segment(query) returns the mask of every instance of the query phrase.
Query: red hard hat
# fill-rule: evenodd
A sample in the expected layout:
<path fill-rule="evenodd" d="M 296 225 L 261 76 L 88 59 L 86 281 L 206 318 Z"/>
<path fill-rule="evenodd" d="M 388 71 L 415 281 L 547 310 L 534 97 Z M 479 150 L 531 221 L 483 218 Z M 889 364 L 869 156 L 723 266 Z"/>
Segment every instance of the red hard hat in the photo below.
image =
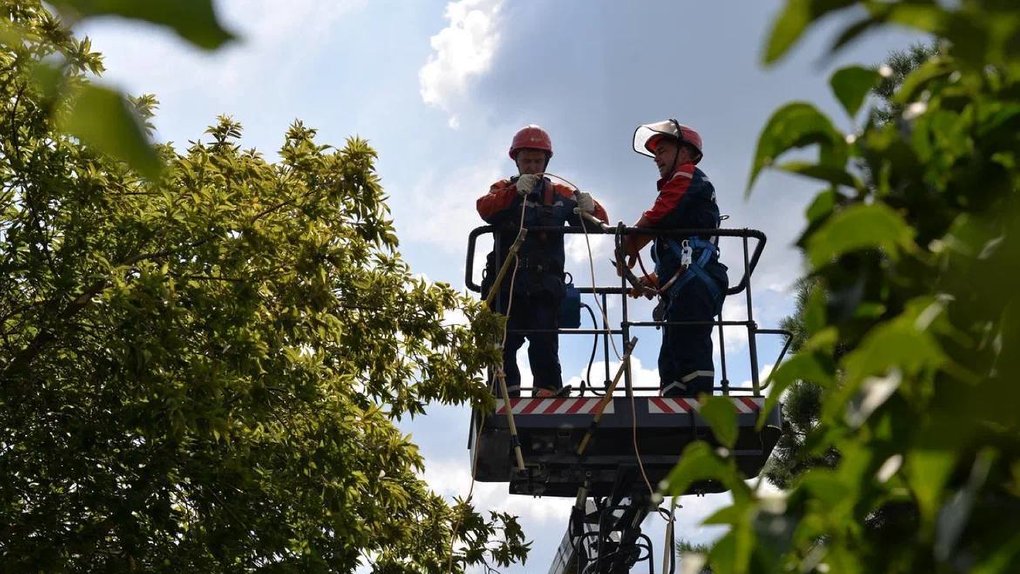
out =
<path fill-rule="evenodd" d="M 633 147 L 635 151 L 644 155 L 653 156 L 658 139 L 662 137 L 669 137 L 694 148 L 698 154 L 692 161 L 696 164 L 700 161 L 703 155 L 703 145 L 701 136 L 693 129 L 674 120 L 666 120 L 642 125 L 635 130 Z"/>
<path fill-rule="evenodd" d="M 515 160 L 517 153 L 520 149 L 535 149 L 548 152 L 548 157 L 552 158 L 553 152 L 551 139 L 547 132 L 537 125 L 531 124 L 519 130 L 513 138 L 509 153 L 510 158 Z"/>

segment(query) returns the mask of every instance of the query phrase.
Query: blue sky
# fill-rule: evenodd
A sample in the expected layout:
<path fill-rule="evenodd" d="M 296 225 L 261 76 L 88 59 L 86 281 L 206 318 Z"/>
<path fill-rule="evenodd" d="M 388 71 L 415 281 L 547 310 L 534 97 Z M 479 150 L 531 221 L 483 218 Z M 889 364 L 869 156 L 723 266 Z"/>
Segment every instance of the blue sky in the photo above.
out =
<path fill-rule="evenodd" d="M 378 166 L 401 241 L 401 251 L 416 273 L 462 288 L 467 232 L 481 224 L 473 205 L 493 181 L 516 172 L 506 153 L 512 134 L 523 125 L 536 122 L 551 132 L 556 152 L 548 170 L 573 182 L 605 204 L 612 222 L 633 223 L 654 199 L 655 165 L 630 149 L 635 126 L 673 117 L 701 131 L 706 155 L 700 166 L 714 182 L 727 227 L 761 229 L 770 241 L 755 277 L 753 311 L 760 326 L 773 326 L 793 308 L 789 286 L 802 269 L 799 253 L 791 246 L 802 227 L 803 211 L 817 187 L 809 182 L 770 173 L 761 178 L 749 200 L 743 195 L 758 134 L 772 111 L 790 100 L 813 101 L 845 129 L 853 127 L 831 95 L 827 81 L 833 70 L 850 63 L 874 65 L 921 38 L 904 32 L 872 34 L 833 61 L 822 57 L 842 19 L 830 20 L 812 31 L 780 65 L 764 70 L 758 58 L 769 24 L 781 5 L 779 0 L 732 2 L 656 1 L 406 0 L 222 0 L 216 3 L 220 16 L 243 40 L 210 55 L 196 51 L 162 30 L 109 20 L 81 28 L 106 59 L 105 81 L 133 93 L 154 93 L 161 103 L 155 122 L 160 140 L 183 144 L 198 139 L 219 114 L 230 114 L 246 128 L 242 144 L 272 155 L 295 118 L 319 130 L 319 141 L 340 146 L 352 134 L 368 139 L 380 154 Z M 466 496 L 470 482 L 466 444 L 468 413 L 462 408 L 436 406 L 424 417 L 402 423 L 428 458 L 427 480 L 444 496 Z M 507 496 L 505 485 L 475 485 L 476 504 L 518 513 L 534 546 L 529 564 L 505 572 L 545 571 L 565 529 L 569 501 Z M 697 524 L 725 501 L 726 495 L 683 498 L 677 534 L 694 542 L 708 542 L 721 532 Z M 564 338 L 561 350 L 565 381 L 582 374 L 591 344 L 590 339 Z M 746 335 L 727 333 L 727 351 L 734 385 L 749 380 Z M 638 378 L 654 382 L 658 333 L 646 331 L 636 353 Z M 579 237 L 568 242 L 568 267 L 578 284 L 590 284 L 587 252 Z M 603 284 L 610 279 L 608 240 L 594 238 L 596 273 Z M 743 298 L 729 298 L 723 313 L 728 320 L 747 317 Z M 775 341 L 760 340 L 762 369 L 769 369 L 778 348 Z M 661 553 L 662 520 L 650 517 L 644 525 Z M 739 249 L 723 243 L 724 258 L 737 278 Z M 651 306 L 639 303 L 637 314 L 647 316 Z"/>

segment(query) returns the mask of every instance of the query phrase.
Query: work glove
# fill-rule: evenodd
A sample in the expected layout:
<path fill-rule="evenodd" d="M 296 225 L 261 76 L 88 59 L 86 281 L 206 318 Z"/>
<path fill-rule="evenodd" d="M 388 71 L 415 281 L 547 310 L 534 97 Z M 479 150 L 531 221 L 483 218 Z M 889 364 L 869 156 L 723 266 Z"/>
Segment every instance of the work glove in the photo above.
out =
<path fill-rule="evenodd" d="M 579 192 L 576 199 L 577 203 L 576 213 L 583 213 L 594 214 L 595 210 L 595 201 L 589 193 L 585 192 Z"/>
<path fill-rule="evenodd" d="M 630 288 L 629 295 L 634 298 L 641 296 L 651 299 L 658 293 L 659 282 L 656 274 L 653 272 L 638 279 L 639 287 Z"/>
<path fill-rule="evenodd" d="M 539 176 L 534 174 L 521 174 L 516 181 L 516 187 L 518 195 L 524 197 L 531 193 L 539 181 Z"/>

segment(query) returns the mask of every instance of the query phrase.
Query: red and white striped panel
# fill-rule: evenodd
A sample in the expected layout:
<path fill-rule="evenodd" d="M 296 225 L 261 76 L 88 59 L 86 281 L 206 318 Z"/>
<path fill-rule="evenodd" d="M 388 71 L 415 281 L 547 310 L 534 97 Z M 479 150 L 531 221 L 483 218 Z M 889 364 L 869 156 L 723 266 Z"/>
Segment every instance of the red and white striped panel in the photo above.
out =
<path fill-rule="evenodd" d="M 700 407 L 698 400 L 694 398 L 673 398 L 649 397 L 648 408 L 650 414 L 672 414 L 692 412 L 698 411 Z"/>
<path fill-rule="evenodd" d="M 765 403 L 766 399 L 762 397 L 731 397 L 731 400 L 739 413 L 744 414 L 754 413 L 762 409 Z"/>
<path fill-rule="evenodd" d="M 601 399 L 597 398 L 579 398 L 522 398 L 510 399 L 512 412 L 516 415 L 563 414 L 594 414 L 596 407 Z M 496 414 L 506 414 L 504 401 L 496 400 Z M 614 411 L 613 401 L 609 401 L 602 412 L 611 415 Z"/>
<path fill-rule="evenodd" d="M 700 411 L 700 404 L 696 398 L 673 398 L 651 397 L 648 403 L 649 414 L 673 414 L 695 412 Z M 749 397 L 729 397 L 738 413 L 745 414 L 753 413 L 761 409 L 765 402 L 765 398 Z"/>

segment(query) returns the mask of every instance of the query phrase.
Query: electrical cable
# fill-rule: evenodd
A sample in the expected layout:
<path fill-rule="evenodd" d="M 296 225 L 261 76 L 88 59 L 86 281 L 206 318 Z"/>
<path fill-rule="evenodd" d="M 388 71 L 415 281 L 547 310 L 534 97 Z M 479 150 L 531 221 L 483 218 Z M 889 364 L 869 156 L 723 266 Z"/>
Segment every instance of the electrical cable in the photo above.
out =
<path fill-rule="evenodd" d="M 582 231 L 584 236 L 589 260 L 589 268 L 593 292 L 596 286 L 594 267 L 594 261 L 587 226 L 585 222 L 585 218 L 582 214 L 580 217 Z M 573 188 L 575 194 L 580 193 L 580 188 L 565 178 L 549 172 L 545 172 L 541 175 L 556 178 Z M 607 326 L 603 330 L 608 332 L 608 316 L 606 311 L 596 297 L 595 302 L 601 313 L 603 318 L 603 324 Z M 621 360 L 621 356 L 613 338 L 608 336 L 615 356 L 617 360 Z"/>
<path fill-rule="evenodd" d="M 591 377 L 591 371 L 598 346 L 598 335 L 596 334 L 593 340 L 593 345 L 590 357 L 588 362 L 586 374 L 587 378 L 587 385 L 595 396 L 603 396 L 605 391 L 600 392 L 595 390 Z M 590 306 L 584 303 L 580 305 L 587 310 L 592 320 L 595 329 L 598 329 L 598 324 L 595 315 Z M 586 383 L 582 381 L 581 390 L 582 388 L 582 394 Z"/>

